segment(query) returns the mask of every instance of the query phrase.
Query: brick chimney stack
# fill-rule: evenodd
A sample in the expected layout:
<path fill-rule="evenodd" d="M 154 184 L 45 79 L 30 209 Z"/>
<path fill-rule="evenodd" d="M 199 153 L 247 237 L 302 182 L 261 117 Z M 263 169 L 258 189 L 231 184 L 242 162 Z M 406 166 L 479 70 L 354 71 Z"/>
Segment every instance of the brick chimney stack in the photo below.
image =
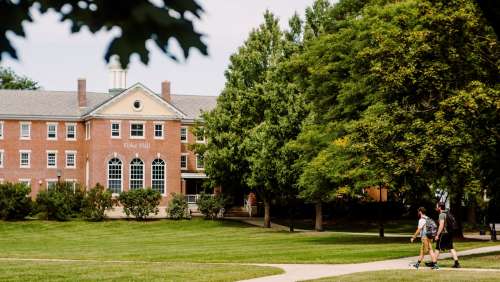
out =
<path fill-rule="evenodd" d="M 170 89 L 170 82 L 168 81 L 163 81 L 161 85 L 161 92 L 162 98 L 168 102 L 172 101 L 171 100 Z"/>
<path fill-rule="evenodd" d="M 87 107 L 86 88 L 86 80 L 82 78 L 78 79 L 78 103 L 79 107 Z"/>

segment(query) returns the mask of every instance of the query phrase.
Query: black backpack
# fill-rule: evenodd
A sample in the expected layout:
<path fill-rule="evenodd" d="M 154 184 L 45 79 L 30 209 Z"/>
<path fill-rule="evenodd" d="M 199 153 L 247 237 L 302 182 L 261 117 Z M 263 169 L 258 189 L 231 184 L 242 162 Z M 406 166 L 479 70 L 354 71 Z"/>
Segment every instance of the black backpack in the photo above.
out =
<path fill-rule="evenodd" d="M 458 231 L 458 225 L 456 220 L 452 214 L 448 211 L 449 212 L 445 212 L 446 216 L 445 225 L 447 232 L 452 234 Z"/>

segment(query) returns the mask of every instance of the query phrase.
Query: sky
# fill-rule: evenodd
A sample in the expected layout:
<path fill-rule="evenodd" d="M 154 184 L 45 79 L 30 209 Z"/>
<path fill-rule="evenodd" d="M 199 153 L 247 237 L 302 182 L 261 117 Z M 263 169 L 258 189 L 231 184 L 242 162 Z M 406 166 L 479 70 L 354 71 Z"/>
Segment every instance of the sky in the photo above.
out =
<path fill-rule="evenodd" d="M 151 50 L 149 66 L 142 64 L 136 55 L 132 56 L 128 72 L 127 87 L 139 81 L 154 91 L 159 92 L 161 81 L 170 80 L 173 94 L 218 95 L 225 85 L 224 73 L 229 63 L 229 58 L 242 44 L 251 30 L 263 22 L 263 14 L 267 8 L 280 18 L 281 25 L 285 27 L 290 17 L 296 12 L 303 16 L 305 8 L 311 5 L 314 0 L 200 0 L 199 3 L 203 6 L 205 13 L 201 20 L 195 24 L 196 30 L 205 34 L 204 41 L 208 46 L 209 56 L 204 56 L 192 48 L 188 59 L 179 63 L 168 58 L 153 44 L 148 44 Z M 86 29 L 71 35 L 68 22 L 60 23 L 57 13 L 38 14 L 35 10 L 33 23 L 25 23 L 26 38 L 17 37 L 10 34 L 9 36 L 18 53 L 19 60 L 14 60 L 6 55 L 0 65 L 12 68 L 16 73 L 27 76 L 39 82 L 44 90 L 76 90 L 78 78 L 87 78 L 87 91 L 105 92 L 109 89 L 108 71 L 104 58 L 105 51 L 113 33 L 100 32 L 93 34 Z M 173 46 L 173 51 L 179 54 L 177 46 Z"/>

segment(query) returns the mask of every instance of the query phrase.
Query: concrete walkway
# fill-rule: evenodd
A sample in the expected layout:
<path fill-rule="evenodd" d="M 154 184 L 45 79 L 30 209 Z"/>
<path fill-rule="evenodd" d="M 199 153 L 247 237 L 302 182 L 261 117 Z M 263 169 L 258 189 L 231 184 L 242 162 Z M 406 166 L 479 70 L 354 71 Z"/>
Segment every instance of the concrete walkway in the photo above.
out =
<path fill-rule="evenodd" d="M 262 266 L 270 266 L 283 269 L 286 273 L 278 275 L 270 276 L 247 280 L 243 280 L 246 282 L 284 282 L 308 280 L 349 274 L 363 272 L 385 270 L 396 270 L 409 269 L 409 265 L 417 261 L 418 257 L 413 257 L 364 263 L 350 264 L 339 264 L 335 265 L 321 264 L 255 264 Z M 494 246 L 473 249 L 459 252 L 459 256 L 464 256 L 477 254 L 481 254 L 500 251 L 500 245 Z M 444 259 L 452 256 L 448 253 L 440 255 L 440 259 Z M 483 270 L 480 271 L 496 271 L 494 270 Z"/>

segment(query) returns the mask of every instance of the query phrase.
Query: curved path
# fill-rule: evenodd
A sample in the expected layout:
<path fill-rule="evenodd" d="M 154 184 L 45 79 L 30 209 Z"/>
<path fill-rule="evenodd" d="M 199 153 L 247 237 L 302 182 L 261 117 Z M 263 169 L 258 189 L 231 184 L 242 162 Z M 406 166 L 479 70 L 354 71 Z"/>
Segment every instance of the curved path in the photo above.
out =
<path fill-rule="evenodd" d="M 341 275 L 363 272 L 383 270 L 395 270 L 408 269 L 410 263 L 416 262 L 418 257 L 415 256 L 406 258 L 353 264 L 338 264 L 334 265 L 322 264 L 255 264 L 255 265 L 276 267 L 285 270 L 284 274 L 277 275 L 258 278 L 243 281 L 247 282 L 284 282 L 308 280 Z M 459 252 L 459 256 L 464 256 L 478 254 L 482 254 L 500 251 L 500 245 L 496 246 L 484 247 Z M 448 253 L 440 255 L 440 259 L 449 258 L 451 255 Z M 479 271 L 493 271 L 495 270 L 482 269 Z"/>

